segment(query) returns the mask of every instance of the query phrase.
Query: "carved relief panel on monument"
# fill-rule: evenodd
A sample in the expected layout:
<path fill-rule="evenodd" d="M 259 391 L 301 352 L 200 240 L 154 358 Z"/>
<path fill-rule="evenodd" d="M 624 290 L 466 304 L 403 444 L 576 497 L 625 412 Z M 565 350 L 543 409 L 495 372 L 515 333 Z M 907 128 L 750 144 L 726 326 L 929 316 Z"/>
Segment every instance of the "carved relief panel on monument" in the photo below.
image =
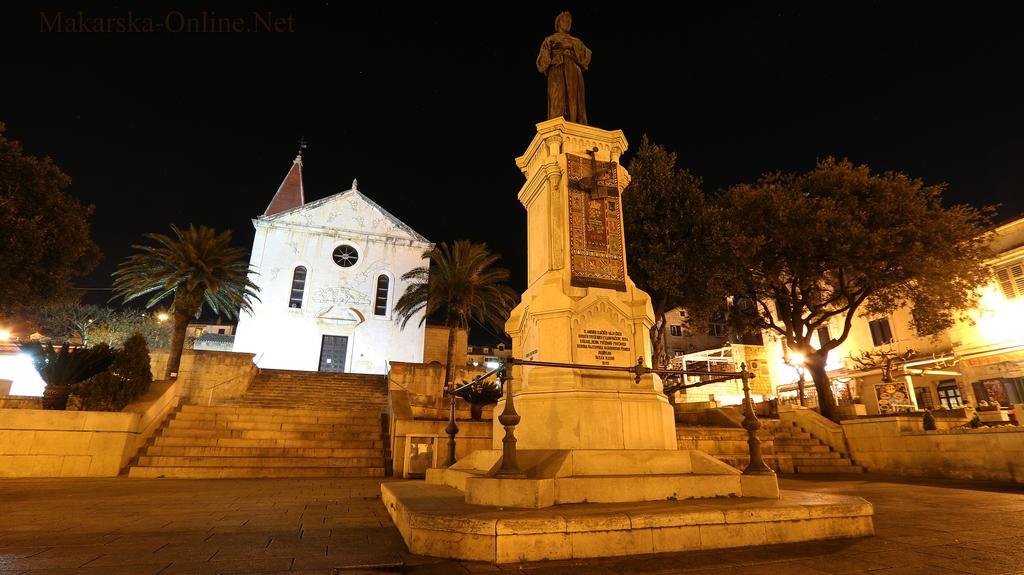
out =
<path fill-rule="evenodd" d="M 616 162 L 603 162 L 590 158 L 567 154 L 570 256 L 571 285 L 579 287 L 597 287 L 625 291 L 624 244 L 622 234 L 621 201 L 618 185 L 618 168 Z"/>

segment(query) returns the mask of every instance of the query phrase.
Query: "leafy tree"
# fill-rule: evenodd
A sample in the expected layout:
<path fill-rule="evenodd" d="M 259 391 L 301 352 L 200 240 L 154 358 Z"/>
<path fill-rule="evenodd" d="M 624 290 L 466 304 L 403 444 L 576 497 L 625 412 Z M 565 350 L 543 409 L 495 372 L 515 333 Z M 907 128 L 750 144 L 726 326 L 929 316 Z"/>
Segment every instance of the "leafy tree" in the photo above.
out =
<path fill-rule="evenodd" d="M 75 394 L 81 398 L 83 410 L 120 411 L 131 402 L 139 398 L 147 392 L 152 382 L 149 351 L 144 336 L 136 332 L 126 340 L 123 348 L 119 351 L 107 370 L 95 375 L 74 387 Z"/>
<path fill-rule="evenodd" d="M 113 311 L 108 308 L 89 304 L 83 304 L 72 301 L 63 301 L 43 306 L 36 314 L 38 324 L 45 334 L 52 337 L 65 338 L 69 336 L 75 336 L 81 341 L 83 346 L 88 346 L 90 332 L 106 323 L 113 316 Z"/>
<path fill-rule="evenodd" d="M 65 410 L 67 406 L 68 398 L 75 385 L 107 369 L 115 358 L 115 352 L 108 346 L 101 344 L 88 348 L 72 348 L 66 343 L 57 351 L 52 344 L 42 345 L 38 343 L 31 343 L 22 348 L 32 357 L 35 367 L 46 386 L 43 393 L 42 404 L 43 409 Z"/>
<path fill-rule="evenodd" d="M 4 136 L 5 126 L 0 122 L 0 247 L 0 317 L 69 297 L 73 280 L 91 271 L 99 260 L 100 250 L 90 238 L 88 217 L 94 209 L 64 192 L 72 181 L 48 157 L 40 158 L 24 154 L 20 143 Z"/>
<path fill-rule="evenodd" d="M 94 341 L 101 341 L 113 347 L 123 347 L 128 338 L 136 333 L 141 334 L 145 339 L 149 349 L 168 349 L 171 339 L 172 323 L 165 321 L 161 322 L 153 312 L 148 314 L 132 309 L 128 309 L 121 311 L 114 311 L 102 324 L 93 327 L 91 338 Z"/>
<path fill-rule="evenodd" d="M 651 296 L 655 319 L 650 335 L 655 351 L 653 361 L 657 368 L 668 364 L 666 313 L 678 307 L 682 307 L 692 328 L 706 326 L 711 315 L 722 309 L 725 300 L 721 261 L 728 256 L 728 243 L 724 240 L 720 214 L 713 203 L 707 200 L 702 189 L 702 180 L 677 164 L 677 156 L 661 146 L 650 142 L 645 136 L 628 166 L 631 181 L 623 197 L 623 213 L 629 274 L 636 284 Z"/>
<path fill-rule="evenodd" d="M 449 331 L 445 377 L 446 386 L 452 383 L 452 358 L 454 353 L 456 329 L 469 329 L 470 320 L 491 326 L 503 332 L 505 323 L 518 295 L 504 283 L 510 278 L 508 270 L 492 266 L 500 259 L 499 255 L 490 252 L 486 244 L 457 240 L 450 247 L 446 242 L 424 252 L 423 258 L 429 259 L 429 267 L 417 267 L 401 276 L 409 284 L 395 307 L 403 329 L 412 318 L 420 314 L 420 325 L 430 316 L 441 314 Z"/>
<path fill-rule="evenodd" d="M 973 307 L 978 299 L 977 288 L 988 281 L 989 273 L 983 262 L 989 254 L 986 240 L 987 212 L 966 206 L 944 207 L 941 202 L 942 185 L 929 186 L 898 172 L 874 173 L 866 167 L 828 158 L 805 174 L 767 174 L 755 183 L 733 186 L 723 197 L 725 219 L 729 222 L 734 256 L 723 261 L 732 267 L 730 292 L 748 305 L 736 305 L 732 316 L 747 327 L 775 333 L 791 351 L 801 353 L 814 382 L 822 415 L 836 420 L 834 395 L 825 368 L 827 354 L 845 341 L 857 316 L 887 314 L 907 305 L 913 309 L 913 327 L 924 336 L 949 327 L 963 310 Z M 843 325 L 816 349 L 811 344 L 812 334 L 833 320 Z"/>
<path fill-rule="evenodd" d="M 258 288 L 249 278 L 250 269 L 244 249 L 231 246 L 231 231 L 219 232 L 206 226 L 194 227 L 182 230 L 172 225 L 173 236 L 152 233 L 145 236 L 158 244 L 154 246 L 133 245 L 140 252 L 125 259 L 114 273 L 114 294 L 128 301 L 148 295 L 145 305 L 149 309 L 169 297 L 173 298 L 171 313 L 173 320 L 172 336 L 165 377 L 170 378 L 177 375 L 185 342 L 187 326 L 191 317 L 199 315 L 204 304 L 216 313 L 222 313 L 229 317 L 235 317 L 239 310 L 250 312 L 252 299 L 258 301 Z"/>

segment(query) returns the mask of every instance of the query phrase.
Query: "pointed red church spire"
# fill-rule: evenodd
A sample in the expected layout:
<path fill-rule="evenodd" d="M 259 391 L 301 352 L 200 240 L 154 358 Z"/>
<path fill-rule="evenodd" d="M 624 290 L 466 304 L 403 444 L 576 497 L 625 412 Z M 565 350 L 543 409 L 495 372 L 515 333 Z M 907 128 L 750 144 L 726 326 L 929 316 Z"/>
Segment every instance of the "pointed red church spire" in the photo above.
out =
<path fill-rule="evenodd" d="M 302 175 L 302 151 L 305 146 L 304 140 L 291 168 L 284 179 L 263 216 L 269 216 L 299 207 L 304 204 L 304 193 Z"/>

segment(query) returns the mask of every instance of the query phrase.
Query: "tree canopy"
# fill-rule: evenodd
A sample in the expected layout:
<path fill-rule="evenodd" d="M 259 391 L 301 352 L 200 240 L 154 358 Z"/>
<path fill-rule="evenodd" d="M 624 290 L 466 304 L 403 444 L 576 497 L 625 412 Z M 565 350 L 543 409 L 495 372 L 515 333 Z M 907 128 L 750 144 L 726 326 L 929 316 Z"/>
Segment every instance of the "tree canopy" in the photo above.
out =
<path fill-rule="evenodd" d="M 668 360 L 665 345 L 665 314 L 675 308 L 683 308 L 692 327 L 704 326 L 709 318 L 723 307 L 724 295 L 723 259 L 729 256 L 719 209 L 704 195 L 701 179 L 677 164 L 677 156 L 659 145 L 651 143 L 645 136 L 628 166 L 631 181 L 623 197 L 623 218 L 626 237 L 628 272 L 634 282 L 651 296 L 656 320 L 650 334 L 656 353 L 654 360 L 656 365 L 663 365 Z"/>
<path fill-rule="evenodd" d="M 91 239 L 88 218 L 94 210 L 92 206 L 83 204 L 65 191 L 71 184 L 71 179 L 48 157 L 40 158 L 25 154 L 19 142 L 5 138 L 5 126 L 0 122 L 0 247 L 0 315 L 4 316 L 44 304 L 69 298 L 73 288 L 73 280 L 91 271 L 99 260 L 101 251 Z"/>
<path fill-rule="evenodd" d="M 926 185 L 921 181 L 896 172 L 874 173 L 868 167 L 828 158 L 804 174 L 771 173 L 752 184 L 733 185 L 721 198 L 734 255 L 724 260 L 730 268 L 728 292 L 738 298 L 731 317 L 748 329 L 767 330 L 781 339 L 789 349 L 803 354 L 816 387 L 823 415 L 834 417 L 834 399 L 824 365 L 829 351 L 843 344 L 857 316 L 886 314 L 908 305 L 913 311 L 913 329 L 925 336 L 950 327 L 960 313 L 978 303 L 978 288 L 988 281 L 987 211 L 961 205 L 942 206 L 943 185 Z M 811 341 L 817 329 L 827 325 L 838 326 L 816 350 Z"/>
<path fill-rule="evenodd" d="M 215 230 L 205 226 L 190 226 L 184 230 L 172 225 L 173 236 L 152 233 L 145 236 L 158 245 L 133 245 L 140 252 L 126 258 L 114 273 L 114 295 L 122 297 L 127 301 L 147 296 L 146 307 L 152 307 L 171 297 L 174 323 L 166 376 L 170 377 L 177 372 L 185 340 L 185 334 L 190 317 L 199 315 L 205 303 L 214 312 L 233 317 L 240 311 L 251 311 L 252 300 L 258 301 L 258 288 L 249 278 L 250 269 L 245 250 L 231 245 L 231 232 Z"/>
<path fill-rule="evenodd" d="M 415 268 L 401 276 L 409 285 L 394 307 L 403 328 L 417 315 L 421 324 L 429 317 L 440 316 L 449 330 L 449 336 L 445 378 L 445 384 L 452 382 L 452 359 L 456 329 L 468 329 L 471 321 L 503 331 L 505 322 L 519 295 L 505 284 L 510 276 L 508 270 L 494 265 L 501 256 L 491 252 L 486 244 L 460 240 L 449 245 L 445 242 L 423 253 L 423 257 L 429 260 L 429 265 Z"/>

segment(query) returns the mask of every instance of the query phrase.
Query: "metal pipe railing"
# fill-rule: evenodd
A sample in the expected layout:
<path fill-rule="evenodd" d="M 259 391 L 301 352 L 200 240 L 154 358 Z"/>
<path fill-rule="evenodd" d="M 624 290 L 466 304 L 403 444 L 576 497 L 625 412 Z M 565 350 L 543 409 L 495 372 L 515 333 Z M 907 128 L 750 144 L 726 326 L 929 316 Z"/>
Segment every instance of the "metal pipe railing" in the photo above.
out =
<path fill-rule="evenodd" d="M 522 476 L 517 460 L 515 427 L 522 421 L 514 406 L 514 394 L 511 386 L 513 378 L 511 369 L 514 365 L 598 371 L 629 372 L 633 375 L 637 384 L 642 376 L 648 374 L 685 376 L 692 375 L 704 377 L 713 376 L 709 379 L 689 384 L 678 384 L 662 388 L 666 394 L 679 390 L 693 388 L 736 379 L 741 379 L 744 396 L 744 417 L 742 425 L 748 434 L 748 446 L 750 461 L 743 474 L 774 474 L 773 470 L 765 463 L 757 431 L 762 427 L 754 411 L 749 382 L 756 374 L 747 371 L 745 362 L 740 364 L 740 370 L 736 372 L 720 371 L 707 371 L 647 368 L 643 363 L 643 358 L 638 358 L 637 363 L 629 367 L 526 360 L 510 357 L 499 367 L 457 388 L 452 384 L 450 418 L 445 432 L 449 434 L 447 467 L 455 463 L 456 436 L 458 429 L 455 419 L 455 399 L 458 392 L 496 373 L 501 373 L 499 378 L 502 384 L 502 396 L 505 400 L 504 408 L 498 419 L 505 429 L 502 462 L 495 476 Z"/>

